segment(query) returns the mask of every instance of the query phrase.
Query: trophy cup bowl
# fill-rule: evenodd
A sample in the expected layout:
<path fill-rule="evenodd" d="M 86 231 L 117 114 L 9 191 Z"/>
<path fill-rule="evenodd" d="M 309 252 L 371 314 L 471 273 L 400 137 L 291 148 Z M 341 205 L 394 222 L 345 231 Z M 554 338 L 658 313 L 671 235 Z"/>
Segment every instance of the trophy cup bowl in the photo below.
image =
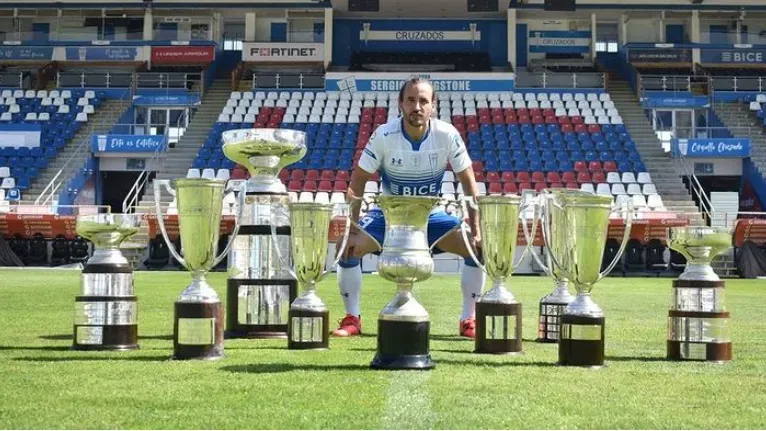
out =
<path fill-rule="evenodd" d="M 429 216 L 432 210 L 440 201 L 439 197 L 423 196 L 403 196 L 379 195 L 376 202 L 384 214 L 386 226 L 384 243 L 377 262 L 377 271 L 382 278 L 397 284 L 397 292 L 395 298 L 386 305 L 379 315 L 378 322 L 378 351 L 371 364 L 372 369 L 432 369 L 435 365 L 431 358 L 429 348 L 429 335 L 430 325 L 428 313 L 412 294 L 413 283 L 425 281 L 433 275 L 434 265 L 428 241 L 427 230 Z"/>
<path fill-rule="evenodd" d="M 732 232 L 731 228 L 719 227 L 689 226 L 685 227 L 672 227 L 668 229 L 668 246 L 682 254 L 688 260 L 685 269 L 678 280 L 713 281 L 719 281 L 720 279 L 711 266 L 711 262 L 716 256 L 729 249 L 732 243 Z"/>
<path fill-rule="evenodd" d="M 307 152 L 306 139 L 306 134 L 300 131 L 285 129 L 239 129 L 222 132 L 222 138 L 223 144 L 222 149 L 225 156 L 235 162 L 247 168 L 251 176 L 248 182 L 248 192 L 257 192 L 286 193 L 285 187 L 278 178 L 279 172 L 285 167 L 302 159 Z"/>
<path fill-rule="evenodd" d="M 76 223 L 76 232 L 82 237 L 91 241 L 93 245 L 93 254 L 84 265 L 81 275 L 81 294 L 75 298 L 74 338 L 72 347 L 76 350 L 130 350 L 138 348 L 137 325 L 137 298 L 134 292 L 134 278 L 131 265 L 119 250 L 121 243 L 138 232 L 142 219 L 140 215 L 126 214 L 94 214 L 78 216 Z"/>
<path fill-rule="evenodd" d="M 329 243 L 329 230 L 336 210 L 340 210 L 346 217 L 345 230 L 340 248 L 333 265 L 337 263 L 346 246 L 350 230 L 349 215 L 349 208 L 347 204 L 324 204 L 308 202 L 294 202 L 288 204 L 291 233 L 291 247 L 293 266 L 290 271 L 303 289 L 303 293 L 292 302 L 289 312 L 288 349 L 304 350 L 311 349 L 321 350 L 329 348 L 329 309 L 316 293 L 317 284 L 329 273 L 329 269 L 325 269 Z M 289 263 L 283 257 L 281 252 L 276 249 L 284 266 L 289 267 Z M 271 233 L 276 239 L 276 229 L 272 228 Z"/>
<path fill-rule="evenodd" d="M 183 291 L 175 302 L 174 333 L 174 359 L 217 359 L 223 356 L 223 312 L 218 294 L 206 281 L 206 274 L 221 261 L 228 252 L 233 242 L 231 238 L 221 256 L 216 256 L 217 251 L 226 181 L 222 180 L 197 178 L 184 178 L 171 181 L 175 189 L 170 189 L 170 181 L 154 180 L 155 204 L 159 227 L 171 254 L 192 274 L 192 283 Z M 160 206 L 160 195 L 162 185 L 176 197 L 178 212 L 178 225 L 183 257 L 176 250 L 168 235 Z M 239 194 L 239 210 L 243 207 L 245 187 L 241 187 Z M 239 216 L 232 232 L 232 238 L 236 236 L 239 229 Z"/>
<path fill-rule="evenodd" d="M 604 272 L 600 273 L 609 224 L 609 218 L 614 209 L 611 196 L 602 196 L 589 193 L 559 192 L 546 188 L 542 201 L 543 217 L 543 231 L 545 242 L 553 245 L 549 250 L 548 255 L 553 263 L 567 279 L 573 282 L 577 291 L 577 296 L 565 309 L 561 319 L 561 331 L 559 345 L 559 364 L 564 365 L 599 367 L 604 366 L 604 328 L 605 318 L 602 310 L 592 299 L 590 295 L 593 285 L 609 273 L 616 264 L 625 248 L 632 224 L 632 207 L 628 205 L 625 231 L 621 245 L 614 259 Z"/>
<path fill-rule="evenodd" d="M 730 314 L 725 307 L 725 282 L 718 277 L 710 264 L 713 259 L 730 248 L 732 244 L 732 229 L 724 227 L 686 226 L 668 228 L 668 246 L 686 257 L 687 263 L 683 273 L 674 281 L 668 318 L 667 358 L 671 360 L 695 360 L 721 363 L 732 360 L 731 330 L 729 326 Z"/>
<path fill-rule="evenodd" d="M 238 235 L 234 240 L 227 263 L 228 267 L 225 338 L 286 338 L 288 334 L 288 313 L 290 306 L 297 296 L 297 282 L 280 260 L 275 249 L 279 249 L 290 261 L 290 227 L 287 215 L 276 220 L 278 234 L 275 240 L 270 233 L 274 207 L 285 207 L 290 199 L 286 189 L 277 176 L 283 168 L 302 159 L 306 152 L 306 136 L 304 132 L 282 129 L 242 129 L 223 132 L 223 152 L 230 159 L 247 168 L 251 175 L 247 185 L 247 193 Z"/>
<path fill-rule="evenodd" d="M 477 209 L 480 216 L 479 220 L 482 237 L 482 248 L 484 264 L 477 258 L 469 242 L 464 222 L 461 226 L 462 236 L 471 257 L 492 281 L 493 286 L 480 297 L 476 304 L 476 330 L 475 353 L 517 354 L 522 352 L 522 306 L 507 288 L 505 282 L 511 275 L 518 262 L 514 266 L 514 259 L 517 242 L 519 218 L 520 211 L 524 210 L 528 204 L 522 205 L 520 196 L 477 196 L 467 202 Z M 536 219 L 533 223 L 533 230 L 536 230 Z"/>

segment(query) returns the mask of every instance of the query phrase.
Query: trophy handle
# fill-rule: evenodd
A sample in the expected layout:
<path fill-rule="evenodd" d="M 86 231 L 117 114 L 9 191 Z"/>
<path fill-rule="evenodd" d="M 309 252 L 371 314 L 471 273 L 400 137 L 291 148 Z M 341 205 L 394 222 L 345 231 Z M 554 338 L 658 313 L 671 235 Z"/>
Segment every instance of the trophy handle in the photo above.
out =
<path fill-rule="evenodd" d="M 522 224 L 522 231 L 524 235 L 526 243 L 526 248 L 525 252 L 529 251 L 535 261 L 544 271 L 547 275 L 551 276 L 551 269 L 543 263 L 542 259 L 534 249 L 534 235 L 536 232 L 536 226 L 535 224 L 538 219 L 542 217 L 542 211 L 538 211 L 542 204 L 537 201 L 544 199 L 543 195 L 540 195 L 534 199 L 533 204 L 533 224 L 535 227 L 530 234 L 527 224 L 527 220 L 524 212 L 521 212 Z"/>
<path fill-rule="evenodd" d="M 464 243 L 471 258 L 477 266 L 482 272 L 487 273 L 485 266 L 480 261 L 476 255 L 470 243 L 463 214 L 460 214 L 460 220 L 459 229 Z M 465 212 L 465 203 L 477 211 L 479 210 L 472 196 L 464 197 L 463 202 L 456 206 L 461 212 Z"/>
<path fill-rule="evenodd" d="M 532 206 L 533 210 L 533 216 L 531 232 L 536 232 L 538 220 L 536 209 L 536 199 L 530 200 L 532 201 L 521 204 L 519 209 L 523 223 L 522 222 L 525 238 L 527 242 L 522 254 L 516 263 L 511 262 L 514 271 L 520 266 L 528 252 L 532 253 L 538 263 L 539 261 L 536 256 L 530 245 L 529 237 L 526 231 L 526 219 L 524 214 L 529 206 Z M 534 241 L 534 235 L 530 238 Z"/>
<path fill-rule="evenodd" d="M 572 279 L 573 278 L 569 271 L 561 265 L 551 249 L 551 247 L 545 247 L 545 254 L 551 261 L 547 267 L 542 266 L 547 269 L 547 273 L 552 276 L 553 270 L 553 266 L 555 265 L 563 278 Z M 542 195 L 540 197 L 541 201 L 540 203 L 542 223 L 542 231 L 544 243 L 551 244 L 550 240 L 551 236 L 549 222 L 550 218 L 546 210 L 547 206 L 545 202 L 546 198 Z M 552 201 L 551 205 L 556 205 L 556 203 Z"/>
<path fill-rule="evenodd" d="M 599 281 L 611 272 L 621 258 L 630 236 L 632 226 L 633 212 L 633 207 L 632 202 L 623 202 L 623 207 L 626 212 L 625 228 L 622 241 L 618 250 L 613 260 L 610 264 L 603 272 L 599 274 L 597 281 Z M 616 204 L 612 209 L 616 208 Z"/>
<path fill-rule="evenodd" d="M 172 256 L 184 267 L 188 269 L 186 262 L 175 249 L 173 244 L 168 235 L 164 221 L 162 211 L 160 204 L 161 194 L 161 187 L 164 187 L 171 195 L 176 196 L 175 190 L 171 188 L 170 180 L 155 180 L 153 184 L 155 209 L 160 231 Z"/>
<path fill-rule="evenodd" d="M 235 184 L 239 184 L 238 204 L 238 208 L 235 220 L 235 224 L 227 244 L 225 248 L 220 255 L 216 257 L 212 266 L 214 268 L 228 255 L 240 228 L 240 221 L 242 217 L 247 188 L 247 180 L 236 180 L 229 182 L 229 190 L 225 195 L 236 192 Z"/>
<path fill-rule="evenodd" d="M 272 211 L 270 214 L 270 232 L 272 240 L 272 244 L 275 251 L 276 252 L 282 267 L 286 268 L 289 274 L 296 280 L 298 280 L 298 275 L 293 269 L 291 265 L 285 259 L 279 247 L 278 238 L 276 234 L 276 225 L 274 215 L 274 211 L 280 211 L 284 215 L 286 215 L 285 210 L 285 206 L 282 204 L 276 204 L 272 207 Z"/>

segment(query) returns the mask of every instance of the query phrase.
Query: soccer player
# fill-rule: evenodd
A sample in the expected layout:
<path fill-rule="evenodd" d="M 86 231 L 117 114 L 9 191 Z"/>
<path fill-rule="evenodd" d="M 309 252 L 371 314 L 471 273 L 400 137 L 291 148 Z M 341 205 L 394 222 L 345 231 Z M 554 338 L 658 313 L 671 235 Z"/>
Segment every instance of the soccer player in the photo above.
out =
<path fill-rule="evenodd" d="M 378 127 L 372 134 L 352 175 L 346 199 L 351 203 L 353 220 L 359 219 L 361 200 L 366 182 L 378 171 L 381 175 L 382 193 L 392 195 L 439 196 L 442 179 L 448 163 L 461 183 L 466 196 L 476 196 L 478 188 L 473 173 L 471 160 L 459 133 L 451 124 L 431 117 L 436 101 L 435 91 L 429 81 L 419 78 L 412 78 L 404 83 L 399 94 L 400 117 Z M 463 308 L 459 324 L 459 335 L 475 338 L 475 304 L 485 284 L 485 276 L 470 257 L 459 230 L 446 234 L 462 222 L 442 210 L 436 210 L 429 215 L 428 228 L 429 245 L 438 240 L 438 244 L 432 249 L 435 254 L 447 252 L 459 255 L 466 260 L 461 277 Z M 378 249 L 373 240 L 352 228 L 346 249 L 338 265 L 339 288 L 347 314 L 333 334 L 343 337 L 361 334 L 360 297 L 362 278 L 360 258 Z M 359 226 L 380 243 L 384 244 L 385 224 L 384 215 L 380 209 L 374 207 L 359 222 Z M 472 246 L 481 247 L 477 213 L 470 206 L 468 211 Z"/>

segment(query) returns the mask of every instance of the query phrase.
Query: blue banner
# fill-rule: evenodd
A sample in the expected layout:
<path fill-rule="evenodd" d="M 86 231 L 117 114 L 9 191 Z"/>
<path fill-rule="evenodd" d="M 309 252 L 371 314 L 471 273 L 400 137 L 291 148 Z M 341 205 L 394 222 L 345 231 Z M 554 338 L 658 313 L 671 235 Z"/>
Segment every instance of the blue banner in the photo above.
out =
<path fill-rule="evenodd" d="M 660 91 L 656 92 L 646 92 L 641 99 L 642 106 L 647 109 L 658 108 L 704 108 L 709 107 L 710 103 L 708 96 L 695 96 L 688 92 L 681 93 L 665 92 Z"/>
<path fill-rule="evenodd" d="M 200 99 L 199 94 L 175 94 L 177 95 L 170 94 L 158 95 L 149 94 L 145 95 L 138 95 L 133 97 L 133 105 L 138 106 L 183 106 L 196 105 L 200 103 Z"/>
<path fill-rule="evenodd" d="M 531 30 L 529 33 L 529 52 L 534 53 L 586 53 L 590 52 L 591 44 L 591 31 L 543 31 Z"/>
<path fill-rule="evenodd" d="M 740 49 L 701 49 L 701 63 L 744 64 L 761 64 L 766 63 L 766 51 L 762 50 Z"/>
<path fill-rule="evenodd" d="M 48 61 L 52 60 L 54 48 L 51 46 L 0 46 L 0 60 L 31 60 Z"/>
<path fill-rule="evenodd" d="M 674 156 L 696 157 L 717 158 L 744 158 L 750 156 L 750 140 L 746 138 L 732 138 L 706 139 L 699 138 L 695 139 L 672 139 L 672 151 Z"/>
<path fill-rule="evenodd" d="M 0 125 L 0 146 L 13 147 L 27 147 L 31 148 L 40 146 L 42 131 L 42 126 L 39 124 L 17 123 L 4 123 Z"/>
<path fill-rule="evenodd" d="M 152 135 L 92 135 L 92 152 L 97 153 L 111 152 L 114 153 L 153 153 L 159 150 L 165 150 L 166 140 L 164 136 Z"/>
<path fill-rule="evenodd" d="M 137 47 L 94 47 L 83 46 L 79 47 L 66 47 L 66 60 L 81 61 L 89 61 L 93 60 L 106 61 L 135 61 L 139 59 L 139 51 Z"/>
<path fill-rule="evenodd" d="M 326 91 L 357 92 L 377 91 L 398 92 L 405 81 L 415 75 L 428 79 L 433 85 L 437 92 L 450 92 L 481 91 L 485 92 L 512 91 L 514 87 L 514 75 L 510 73 L 439 73 L 405 74 L 350 72 L 346 73 L 340 72 L 328 72 L 325 81 Z"/>

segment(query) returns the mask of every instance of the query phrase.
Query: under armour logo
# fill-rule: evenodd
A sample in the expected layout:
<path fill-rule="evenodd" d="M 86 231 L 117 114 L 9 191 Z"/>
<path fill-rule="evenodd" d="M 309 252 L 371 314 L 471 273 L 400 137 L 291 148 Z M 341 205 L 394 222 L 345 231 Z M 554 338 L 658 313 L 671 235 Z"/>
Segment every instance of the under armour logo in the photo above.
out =
<path fill-rule="evenodd" d="M 392 158 L 391 160 L 391 164 L 393 165 L 397 165 L 401 166 L 402 164 L 402 160 L 401 158 L 397 159 L 398 158 Z"/>
<path fill-rule="evenodd" d="M 480 296 L 479 294 L 475 293 L 471 293 L 471 297 L 474 298 L 476 298 Z"/>
<path fill-rule="evenodd" d="M 344 292 L 340 294 L 342 295 L 342 296 L 347 298 L 349 297 L 349 293 Z"/>

